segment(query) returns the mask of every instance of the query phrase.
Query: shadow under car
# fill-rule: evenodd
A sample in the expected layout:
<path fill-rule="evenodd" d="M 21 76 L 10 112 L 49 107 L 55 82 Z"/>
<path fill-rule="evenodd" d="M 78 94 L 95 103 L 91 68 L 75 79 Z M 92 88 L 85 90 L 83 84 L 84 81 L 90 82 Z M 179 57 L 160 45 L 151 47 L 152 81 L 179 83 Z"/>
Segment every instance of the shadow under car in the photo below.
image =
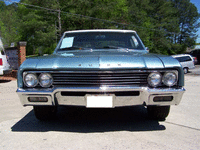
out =
<path fill-rule="evenodd" d="M 88 133 L 101 132 L 124 131 L 132 131 L 130 132 L 139 131 L 152 131 L 165 130 L 165 126 L 160 125 L 158 121 L 148 119 L 147 115 L 146 108 L 142 106 L 136 106 L 132 107 L 127 107 L 111 109 L 88 109 L 80 107 L 59 107 L 56 119 L 49 121 L 40 121 L 35 118 L 33 110 L 31 111 L 11 128 L 13 132 L 43 132 L 52 131 L 71 132 Z"/>

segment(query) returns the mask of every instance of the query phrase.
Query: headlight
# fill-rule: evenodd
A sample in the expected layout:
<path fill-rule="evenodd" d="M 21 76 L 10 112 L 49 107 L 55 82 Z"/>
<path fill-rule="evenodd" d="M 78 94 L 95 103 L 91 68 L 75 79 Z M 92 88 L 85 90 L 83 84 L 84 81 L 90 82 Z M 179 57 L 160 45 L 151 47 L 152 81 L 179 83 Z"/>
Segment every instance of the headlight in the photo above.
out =
<path fill-rule="evenodd" d="M 51 75 L 47 73 L 43 73 L 41 74 L 40 74 L 39 78 L 39 82 L 42 87 L 50 87 L 52 85 L 53 81 L 53 79 Z"/>
<path fill-rule="evenodd" d="M 177 82 L 177 75 L 173 72 L 166 72 L 163 77 L 162 81 L 166 86 L 170 86 L 170 87 L 176 84 Z"/>
<path fill-rule="evenodd" d="M 161 82 L 162 77 L 160 73 L 156 72 L 152 73 L 149 75 L 147 81 L 148 79 L 148 84 L 153 87 L 157 87 Z"/>
<path fill-rule="evenodd" d="M 24 82 L 27 87 L 35 87 L 38 83 L 37 75 L 36 74 L 30 73 L 31 74 L 26 74 L 24 77 Z"/>

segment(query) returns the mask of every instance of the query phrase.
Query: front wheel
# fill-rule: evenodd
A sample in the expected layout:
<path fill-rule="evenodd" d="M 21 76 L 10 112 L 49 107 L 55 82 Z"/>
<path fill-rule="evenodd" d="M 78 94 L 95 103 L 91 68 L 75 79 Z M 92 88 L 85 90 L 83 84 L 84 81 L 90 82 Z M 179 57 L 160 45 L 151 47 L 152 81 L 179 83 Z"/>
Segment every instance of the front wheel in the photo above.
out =
<path fill-rule="evenodd" d="M 160 121 L 164 121 L 168 115 L 170 111 L 170 106 L 147 106 L 148 115 L 151 119 L 155 119 Z"/>
<path fill-rule="evenodd" d="M 188 68 L 183 68 L 184 74 L 187 74 L 188 72 Z"/>
<path fill-rule="evenodd" d="M 55 106 L 33 106 L 35 115 L 37 119 L 42 121 L 46 120 L 50 120 L 55 118 L 56 116 L 57 111 L 57 107 Z"/>

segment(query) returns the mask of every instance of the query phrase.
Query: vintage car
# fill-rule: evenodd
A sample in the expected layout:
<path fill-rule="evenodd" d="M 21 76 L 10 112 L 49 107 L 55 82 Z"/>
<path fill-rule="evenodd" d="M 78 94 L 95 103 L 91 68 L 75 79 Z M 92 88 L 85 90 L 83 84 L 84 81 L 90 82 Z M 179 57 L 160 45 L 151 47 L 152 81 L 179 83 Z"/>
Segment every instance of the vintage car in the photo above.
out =
<path fill-rule="evenodd" d="M 96 30 L 86 30 L 68 31 L 64 33 L 53 54 L 46 56 L 31 58 L 27 59 L 20 67 L 18 71 L 18 87 L 17 92 L 23 106 L 33 106 L 36 118 L 40 120 L 44 120 L 52 118 L 56 116 L 57 107 L 62 105 L 69 106 L 82 106 L 88 108 L 110 108 L 139 105 L 144 106 L 147 111 L 149 116 L 154 119 L 163 120 L 168 116 L 170 109 L 170 105 L 176 105 L 180 103 L 184 90 L 184 75 L 182 67 L 178 61 L 170 56 L 150 54 L 146 49 L 136 32 L 131 30 L 113 30 L 100 29 Z"/>

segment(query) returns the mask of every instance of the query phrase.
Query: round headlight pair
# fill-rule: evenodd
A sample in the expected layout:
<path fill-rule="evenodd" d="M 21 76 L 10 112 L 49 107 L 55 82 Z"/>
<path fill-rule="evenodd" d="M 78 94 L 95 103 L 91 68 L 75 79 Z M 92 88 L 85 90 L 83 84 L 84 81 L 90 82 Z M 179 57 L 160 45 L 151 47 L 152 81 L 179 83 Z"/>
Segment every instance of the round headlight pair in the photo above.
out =
<path fill-rule="evenodd" d="M 163 76 L 158 72 L 154 72 L 149 75 L 147 80 L 149 85 L 152 87 L 156 87 L 160 85 L 162 81 L 166 86 L 168 86 L 170 87 L 176 84 L 177 82 L 177 75 L 173 72 L 166 72 Z"/>
<path fill-rule="evenodd" d="M 37 75 L 33 73 L 29 73 L 25 75 L 24 78 L 24 82 L 27 87 L 34 87 L 38 85 L 38 83 L 43 87 L 50 87 L 52 85 L 53 79 L 51 75 L 47 73 L 43 73 L 38 76 L 40 77 L 37 77 Z"/>

